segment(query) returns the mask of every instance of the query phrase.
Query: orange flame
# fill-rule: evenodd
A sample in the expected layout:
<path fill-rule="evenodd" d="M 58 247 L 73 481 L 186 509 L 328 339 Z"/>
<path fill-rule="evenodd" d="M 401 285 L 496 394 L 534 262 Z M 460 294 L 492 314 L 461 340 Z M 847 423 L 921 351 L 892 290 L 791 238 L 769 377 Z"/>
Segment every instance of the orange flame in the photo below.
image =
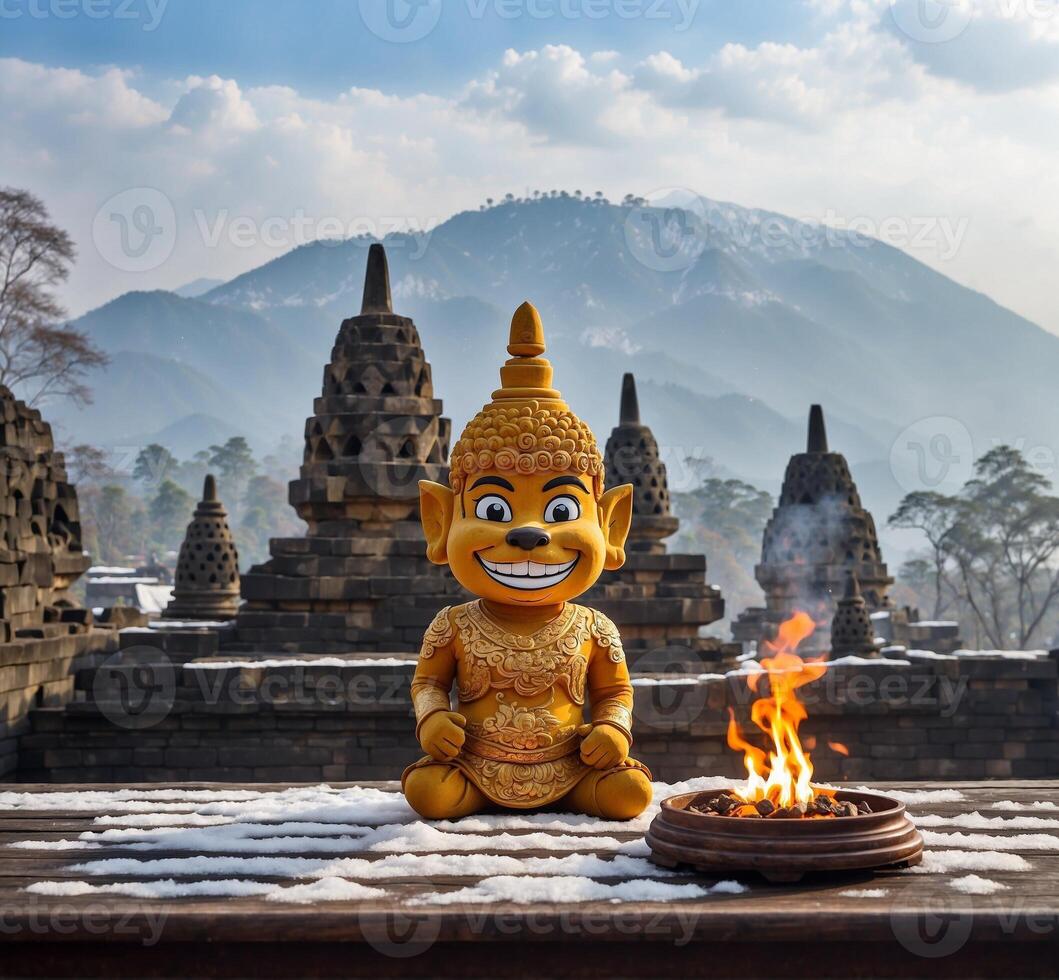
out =
<path fill-rule="evenodd" d="M 847 746 L 842 743 L 835 741 L 829 741 L 827 744 L 832 751 L 844 756 L 849 756 L 850 752 Z"/>
<path fill-rule="evenodd" d="M 767 798 L 778 808 L 810 803 L 816 792 L 811 782 L 813 766 L 798 736 L 798 727 L 808 714 L 796 693 L 796 689 L 821 677 L 827 669 L 823 659 L 805 661 L 794 652 L 799 645 L 815 631 L 815 623 L 807 613 L 799 612 L 780 626 L 776 640 L 765 644 L 774 656 L 760 660 L 762 670 L 747 676 L 748 687 L 757 694 L 762 677 L 768 677 L 771 696 L 758 698 L 751 707 L 751 720 L 770 738 L 771 746 L 767 752 L 751 744 L 743 737 L 731 709 L 727 738 L 729 747 L 743 752 L 748 778 L 747 790 L 739 796 L 750 804 Z"/>

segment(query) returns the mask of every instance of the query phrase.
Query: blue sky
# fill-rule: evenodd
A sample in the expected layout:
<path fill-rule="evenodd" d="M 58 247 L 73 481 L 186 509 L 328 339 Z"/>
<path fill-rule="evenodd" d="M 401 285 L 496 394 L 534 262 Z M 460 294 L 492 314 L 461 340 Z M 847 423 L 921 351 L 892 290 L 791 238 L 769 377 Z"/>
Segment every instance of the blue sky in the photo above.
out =
<path fill-rule="evenodd" d="M 78 242 L 80 256 L 65 297 L 72 310 L 83 311 L 129 289 L 175 288 L 200 276 L 230 278 L 314 236 L 429 228 L 490 196 L 552 188 L 603 190 L 610 198 L 694 193 L 875 235 L 1058 333 L 1059 297 L 1051 287 L 1059 257 L 1059 0 L 490 0 L 365 0 L 0 0 L 0 180 L 35 191 Z M 156 254 L 129 257 L 120 232 L 164 225 Z M 387 8 L 411 25 L 401 44 L 388 39 Z"/>
<path fill-rule="evenodd" d="M 408 44 L 382 40 L 366 28 L 355 0 L 172 0 L 162 6 L 158 27 L 150 31 L 151 16 L 119 23 L 112 19 L 30 17 L 29 0 L 5 0 L 11 10 L 25 9 L 26 14 L 6 21 L 0 34 L 0 55 L 13 55 L 50 65 L 85 68 L 109 64 L 165 76 L 218 74 L 238 78 L 246 85 L 284 84 L 317 96 L 354 86 L 379 86 L 402 94 L 432 88 L 445 93 L 455 91 L 470 74 L 486 71 L 505 48 L 537 48 L 553 43 L 594 50 L 609 48 L 638 59 L 661 48 L 693 61 L 731 41 L 753 46 L 767 40 L 803 43 L 813 35 L 812 19 L 792 0 L 690 0 L 690 18 L 663 4 L 651 18 L 564 16 L 562 10 L 583 11 L 580 0 L 538 0 L 537 16 L 503 17 L 504 6 L 470 0 L 445 0 L 440 19 L 428 38 Z M 135 0 L 128 12 L 147 11 L 146 0 Z M 649 11 L 652 0 L 644 0 L 643 11 Z"/>

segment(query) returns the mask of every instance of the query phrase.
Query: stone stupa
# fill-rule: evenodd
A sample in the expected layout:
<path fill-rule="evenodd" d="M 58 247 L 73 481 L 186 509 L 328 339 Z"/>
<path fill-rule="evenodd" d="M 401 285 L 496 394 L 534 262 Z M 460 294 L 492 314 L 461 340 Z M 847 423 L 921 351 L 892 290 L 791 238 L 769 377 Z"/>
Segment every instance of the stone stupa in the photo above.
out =
<path fill-rule="evenodd" d="M 612 432 L 605 447 L 606 488 L 628 483 L 634 486 L 633 522 L 626 546 L 626 564 L 616 572 L 604 572 L 598 584 L 578 601 L 604 611 L 619 627 L 627 656 L 633 670 L 652 671 L 677 663 L 701 666 L 704 671 L 726 665 L 738 651 L 737 647 L 700 635 L 703 628 L 724 617 L 724 601 L 718 589 L 706 583 L 706 556 L 699 554 L 675 554 L 667 552 L 665 540 L 679 529 L 679 520 L 672 512 L 665 464 L 650 428 L 641 422 L 634 376 L 626 373 L 623 378 L 619 423 Z"/>
<path fill-rule="evenodd" d="M 193 621 L 226 621 L 235 617 L 239 607 L 240 584 L 238 555 L 229 524 L 227 510 L 218 498 L 215 477 L 210 474 L 205 477 L 202 497 L 186 530 L 177 563 L 172 597 L 163 613 L 163 619 Z"/>
<path fill-rule="evenodd" d="M 861 592 L 857 576 L 854 572 L 850 572 L 847 577 L 844 595 L 838 602 L 836 611 L 831 624 L 831 649 L 833 658 L 848 656 L 875 658 L 880 656 L 881 644 L 877 641 L 870 614 L 865 600 Z"/>
<path fill-rule="evenodd" d="M 766 607 L 746 609 L 733 626 L 733 636 L 744 643 L 774 638 L 776 626 L 799 610 L 810 614 L 817 623 L 817 631 L 802 646 L 810 650 L 828 650 L 830 625 L 850 572 L 856 575 L 869 614 L 893 608 L 887 593 L 893 582 L 882 559 L 874 519 L 862 503 L 845 457 L 829 450 L 823 411 L 820 405 L 811 406 L 806 451 L 790 457 L 779 500 L 764 531 L 761 562 L 755 567 L 755 577 L 765 593 Z"/>
<path fill-rule="evenodd" d="M 369 249 L 361 313 L 342 322 L 324 377 L 322 392 L 305 427 L 305 450 L 299 477 L 290 484 L 290 502 L 308 525 L 306 537 L 271 540 L 269 560 L 244 574 L 242 588 L 245 603 L 238 616 L 236 643 L 242 649 L 312 653 L 418 650 L 423 631 L 438 610 L 461 592 L 446 568 L 429 563 L 418 519 L 418 481 L 447 482 L 450 421 L 441 416 L 442 402 L 434 398 L 431 373 L 413 320 L 393 313 L 386 252 L 380 243 Z"/>

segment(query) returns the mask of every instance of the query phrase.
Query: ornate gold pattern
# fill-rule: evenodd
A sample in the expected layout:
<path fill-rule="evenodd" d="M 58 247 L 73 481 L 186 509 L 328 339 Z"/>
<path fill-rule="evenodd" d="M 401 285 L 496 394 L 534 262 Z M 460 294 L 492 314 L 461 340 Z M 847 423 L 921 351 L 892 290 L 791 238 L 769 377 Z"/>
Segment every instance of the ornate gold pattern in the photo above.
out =
<path fill-rule="evenodd" d="M 610 660 L 615 663 L 621 663 L 625 658 L 619 631 L 613 622 L 598 610 L 593 610 L 593 621 L 591 632 L 599 647 L 606 651 Z"/>
<path fill-rule="evenodd" d="M 428 716 L 440 710 L 448 711 L 450 707 L 450 700 L 448 692 L 444 691 L 439 687 L 431 684 L 425 684 L 415 688 L 412 693 L 412 698 L 417 724 L 417 729 Z"/>
<path fill-rule="evenodd" d="M 597 498 L 602 494 L 604 479 L 603 459 L 593 434 L 587 425 L 568 409 L 542 408 L 536 400 L 520 406 L 488 405 L 469 422 L 451 453 L 450 483 L 455 493 L 460 493 L 469 474 L 491 469 L 526 474 L 548 471 L 585 473 L 592 477 Z"/>
<path fill-rule="evenodd" d="M 466 674 L 459 684 L 458 693 L 461 701 L 474 701 L 493 690 L 511 689 L 525 698 L 538 696 L 560 685 L 577 705 L 584 704 L 588 661 L 581 649 L 591 636 L 589 610 L 569 603 L 562 615 L 529 637 L 506 630 L 487 616 L 478 600 L 456 609 L 455 618 Z"/>
<path fill-rule="evenodd" d="M 464 752 L 454 761 L 492 802 L 511 807 L 524 808 L 545 805 L 562 797 L 590 771 L 582 762 L 576 752 L 554 761 L 531 764 L 516 764 L 486 759 Z"/>
<path fill-rule="evenodd" d="M 602 723 L 610 724 L 622 731 L 631 741 L 632 713 L 625 705 L 616 701 L 604 701 L 594 707 L 592 712 L 593 722 L 597 724 Z"/>
<path fill-rule="evenodd" d="M 478 724 L 468 725 L 467 733 L 480 740 L 518 750 L 537 750 L 551 747 L 572 738 L 576 726 L 562 726 L 560 719 L 548 710 L 550 704 L 534 707 L 521 706 L 517 702 L 507 703 L 503 691 L 496 695 L 497 707 L 496 713 Z"/>
<path fill-rule="evenodd" d="M 424 636 L 419 656 L 423 659 L 429 659 L 434 656 L 437 650 L 447 645 L 453 640 L 455 633 L 451 623 L 449 615 L 451 607 L 446 606 L 438 613 L 430 625 Z"/>

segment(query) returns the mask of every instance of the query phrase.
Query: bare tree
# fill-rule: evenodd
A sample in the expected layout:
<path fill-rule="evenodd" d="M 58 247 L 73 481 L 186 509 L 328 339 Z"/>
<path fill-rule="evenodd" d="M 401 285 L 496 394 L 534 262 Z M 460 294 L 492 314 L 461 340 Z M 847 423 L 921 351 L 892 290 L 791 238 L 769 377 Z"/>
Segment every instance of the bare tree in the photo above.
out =
<path fill-rule="evenodd" d="M 0 382 L 34 405 L 47 398 L 69 398 L 79 405 L 91 402 L 91 391 L 84 381 L 85 373 L 108 363 L 105 354 L 93 345 L 88 336 L 63 322 L 67 314 L 54 295 L 54 288 L 66 280 L 76 251 L 68 234 L 53 224 L 44 204 L 28 191 L 0 187 Z"/>

